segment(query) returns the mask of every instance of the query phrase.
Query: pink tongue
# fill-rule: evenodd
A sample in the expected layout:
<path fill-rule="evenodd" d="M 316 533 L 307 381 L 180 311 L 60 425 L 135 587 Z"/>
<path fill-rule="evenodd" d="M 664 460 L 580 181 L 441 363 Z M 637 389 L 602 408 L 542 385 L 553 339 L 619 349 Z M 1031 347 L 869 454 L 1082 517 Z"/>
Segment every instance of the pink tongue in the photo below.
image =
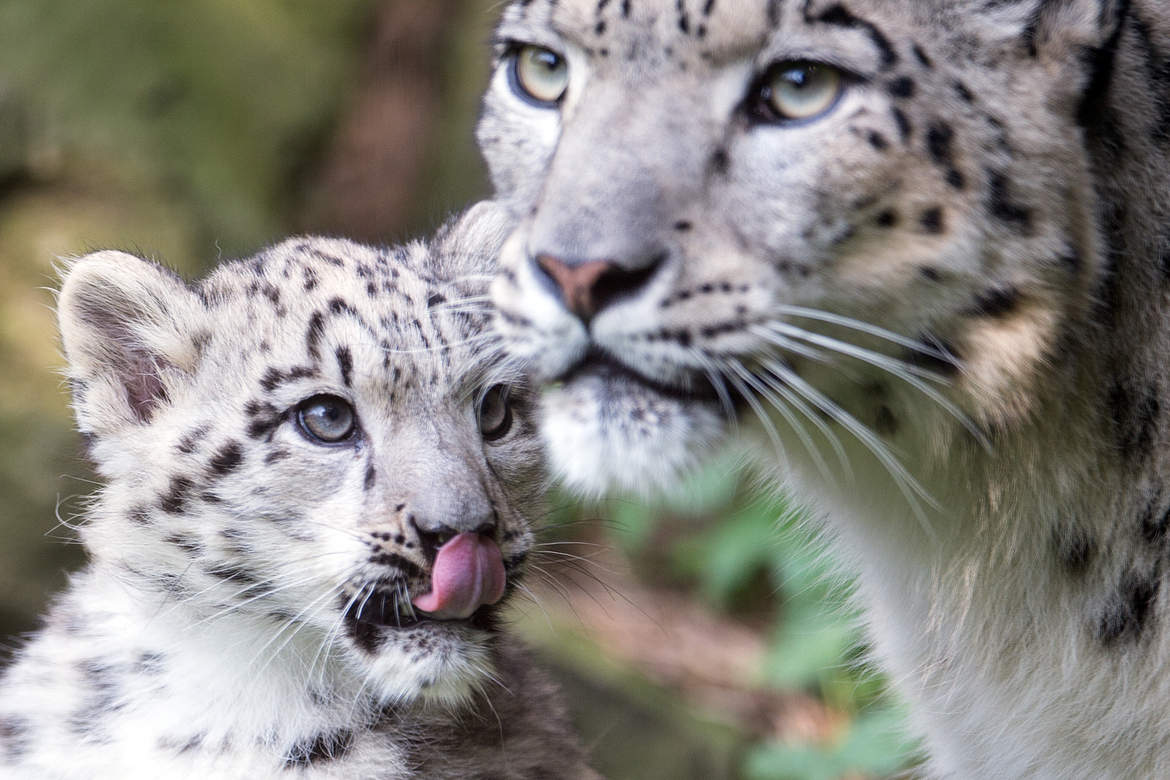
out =
<path fill-rule="evenodd" d="M 467 619 L 482 605 L 496 603 L 503 595 L 506 580 L 501 551 L 492 539 L 476 533 L 461 533 L 448 541 L 439 549 L 433 566 L 431 591 L 411 600 L 414 606 L 436 619 Z"/>

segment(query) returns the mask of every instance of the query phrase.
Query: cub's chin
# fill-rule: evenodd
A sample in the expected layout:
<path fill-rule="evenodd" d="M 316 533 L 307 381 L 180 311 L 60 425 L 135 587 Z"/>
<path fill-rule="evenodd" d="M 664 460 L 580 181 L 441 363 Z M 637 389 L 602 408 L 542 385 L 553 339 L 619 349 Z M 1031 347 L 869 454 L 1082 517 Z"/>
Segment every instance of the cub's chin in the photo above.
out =
<path fill-rule="evenodd" d="M 585 497 L 595 498 L 612 491 L 648 495 L 670 488 L 708 459 L 727 429 L 727 419 L 717 397 L 679 391 L 657 385 L 614 363 L 590 360 L 543 392 L 541 431 L 554 475 L 569 489 Z"/>

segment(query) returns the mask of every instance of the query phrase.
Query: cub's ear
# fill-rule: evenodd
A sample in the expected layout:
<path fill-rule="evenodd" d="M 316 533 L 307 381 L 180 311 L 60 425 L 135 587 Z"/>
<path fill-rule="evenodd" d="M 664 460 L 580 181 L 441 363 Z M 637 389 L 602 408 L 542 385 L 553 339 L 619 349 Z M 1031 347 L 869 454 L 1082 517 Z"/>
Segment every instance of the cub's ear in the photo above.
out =
<path fill-rule="evenodd" d="M 169 393 L 194 372 L 206 334 L 206 311 L 198 297 L 177 277 L 156 264 L 122 252 L 102 251 L 72 261 L 65 271 L 57 306 L 59 326 L 74 392 L 74 406 L 82 432 L 98 434 L 149 421 L 157 408 L 168 401 Z"/>

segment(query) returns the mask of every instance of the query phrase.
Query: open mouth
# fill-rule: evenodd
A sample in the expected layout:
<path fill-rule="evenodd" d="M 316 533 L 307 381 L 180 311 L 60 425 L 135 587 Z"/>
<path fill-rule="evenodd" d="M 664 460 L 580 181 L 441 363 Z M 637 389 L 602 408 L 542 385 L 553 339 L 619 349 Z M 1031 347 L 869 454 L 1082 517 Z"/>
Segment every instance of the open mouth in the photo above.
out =
<path fill-rule="evenodd" d="M 344 619 L 349 634 L 363 647 L 375 646 L 379 636 L 386 630 L 406 630 L 429 626 L 435 629 L 462 625 L 489 631 L 494 628 L 493 613 L 505 594 L 509 577 L 503 556 L 498 546 L 490 536 L 472 532 L 454 534 L 440 545 L 434 555 L 428 581 L 420 593 L 410 594 L 404 582 L 393 578 L 372 581 L 359 591 L 359 597 L 350 599 L 345 608 Z"/>
<path fill-rule="evenodd" d="M 389 629 L 405 630 L 427 625 L 441 626 L 464 625 L 483 630 L 494 630 L 494 614 L 500 603 L 482 605 L 467 618 L 440 618 L 417 609 L 396 588 L 376 585 L 366 598 L 351 599 L 343 617 L 350 634 L 356 638 L 359 634 Z"/>
<path fill-rule="evenodd" d="M 351 599 L 343 617 L 346 632 L 356 645 L 371 655 L 376 654 L 390 632 L 401 631 L 442 631 L 460 627 L 471 628 L 490 633 L 497 632 L 496 614 L 499 603 L 481 606 L 469 617 L 461 619 L 440 619 L 413 608 L 396 589 L 385 589 L 376 586 L 369 596 L 363 599 Z"/>

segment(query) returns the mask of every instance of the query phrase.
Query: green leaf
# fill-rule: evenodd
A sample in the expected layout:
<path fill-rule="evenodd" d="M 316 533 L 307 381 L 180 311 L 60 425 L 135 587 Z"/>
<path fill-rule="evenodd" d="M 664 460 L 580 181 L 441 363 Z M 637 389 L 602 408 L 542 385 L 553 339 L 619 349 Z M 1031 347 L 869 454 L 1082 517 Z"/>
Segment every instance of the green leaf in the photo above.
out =
<path fill-rule="evenodd" d="M 771 684 L 781 688 L 805 688 L 821 680 L 840 666 L 857 641 L 858 632 L 854 621 L 817 601 L 806 599 L 793 599 L 788 603 L 783 622 L 777 633 L 777 639 L 771 644 L 765 668 L 765 678 Z"/>
<path fill-rule="evenodd" d="M 861 774 L 876 777 L 886 776 L 912 763 L 917 744 L 906 736 L 904 713 L 896 708 L 869 713 L 858 718 L 838 742 L 826 746 L 773 744 L 757 747 L 748 753 L 745 763 L 745 775 L 750 780 L 837 780 L 847 775 Z"/>

